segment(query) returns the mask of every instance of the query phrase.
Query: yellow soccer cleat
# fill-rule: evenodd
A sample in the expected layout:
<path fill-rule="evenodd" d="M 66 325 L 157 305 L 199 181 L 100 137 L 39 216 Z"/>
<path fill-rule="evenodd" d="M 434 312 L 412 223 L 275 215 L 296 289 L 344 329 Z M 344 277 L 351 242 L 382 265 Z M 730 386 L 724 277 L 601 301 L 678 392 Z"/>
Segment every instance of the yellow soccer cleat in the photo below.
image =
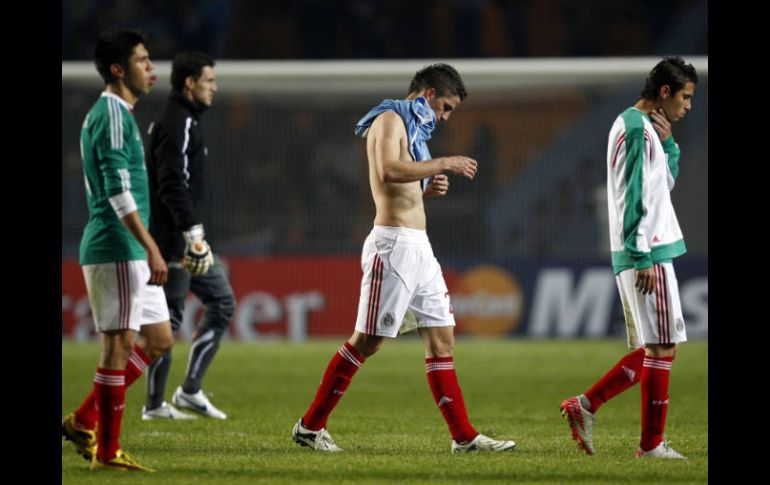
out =
<path fill-rule="evenodd" d="M 91 463 L 91 470 L 102 470 L 131 471 L 142 471 L 151 473 L 156 471 L 155 469 L 141 465 L 132 457 L 127 453 L 119 449 L 117 449 L 115 457 L 108 461 L 99 460 L 95 453 Z"/>
<path fill-rule="evenodd" d="M 77 453 L 84 457 L 85 459 L 90 461 L 96 454 L 97 448 L 96 429 L 87 429 L 79 425 L 76 420 L 74 411 L 62 418 L 62 435 L 64 439 L 72 442 L 76 448 Z"/>

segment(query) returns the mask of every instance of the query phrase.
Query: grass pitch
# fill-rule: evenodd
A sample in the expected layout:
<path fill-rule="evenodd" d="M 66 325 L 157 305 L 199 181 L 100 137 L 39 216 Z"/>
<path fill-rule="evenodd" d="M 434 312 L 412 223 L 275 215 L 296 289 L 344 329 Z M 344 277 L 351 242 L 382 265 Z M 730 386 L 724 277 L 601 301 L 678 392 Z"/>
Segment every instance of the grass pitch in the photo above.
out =
<path fill-rule="evenodd" d="M 604 406 L 597 416 L 594 439 L 597 455 L 589 457 L 578 450 L 557 408 L 564 398 L 584 391 L 625 353 L 625 341 L 458 340 L 455 353 L 455 364 L 471 420 L 478 431 L 493 437 L 515 439 L 518 448 L 510 453 L 453 455 L 450 451 L 451 438 L 426 384 L 422 344 L 413 337 L 390 342 L 361 368 L 329 421 L 329 429 L 343 453 L 324 455 L 296 445 L 290 438 L 291 427 L 310 404 L 328 361 L 344 339 L 297 344 L 224 342 L 204 382 L 204 391 L 213 393 L 212 401 L 229 415 L 228 421 L 141 421 L 140 414 L 147 388 L 144 377 L 128 390 L 121 443 L 140 463 L 159 469 L 155 474 L 92 472 L 70 443 L 62 441 L 62 484 L 71 484 L 287 484 L 609 484 L 708 483 L 708 383 L 707 342 L 693 342 L 682 345 L 672 370 L 666 435 L 674 448 L 690 458 L 686 461 L 640 460 L 633 458 L 640 432 L 638 385 Z M 62 343 L 62 415 L 76 408 L 89 390 L 100 350 L 98 343 L 80 344 Z M 174 360 L 166 395 L 168 400 L 183 376 L 190 344 L 178 343 L 174 351 Z"/>

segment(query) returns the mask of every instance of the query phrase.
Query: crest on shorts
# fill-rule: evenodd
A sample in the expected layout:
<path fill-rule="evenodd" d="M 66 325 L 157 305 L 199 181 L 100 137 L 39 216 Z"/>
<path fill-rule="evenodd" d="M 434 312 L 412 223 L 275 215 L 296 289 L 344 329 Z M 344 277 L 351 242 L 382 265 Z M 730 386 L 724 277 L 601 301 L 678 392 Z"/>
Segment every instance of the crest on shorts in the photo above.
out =
<path fill-rule="evenodd" d="M 677 319 L 675 324 L 677 332 L 681 332 L 680 333 L 684 331 L 684 321 L 681 319 Z"/>
<path fill-rule="evenodd" d="M 395 320 L 393 314 L 389 312 L 388 312 L 383 315 L 381 322 L 384 327 L 389 327 L 393 326 Z"/>

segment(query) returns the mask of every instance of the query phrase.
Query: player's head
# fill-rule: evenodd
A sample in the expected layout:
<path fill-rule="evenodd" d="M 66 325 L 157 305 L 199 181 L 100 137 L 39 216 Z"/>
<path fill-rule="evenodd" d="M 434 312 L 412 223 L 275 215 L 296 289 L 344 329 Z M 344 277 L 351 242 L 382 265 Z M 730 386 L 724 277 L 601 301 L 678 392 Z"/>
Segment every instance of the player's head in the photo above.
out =
<path fill-rule="evenodd" d="M 666 57 L 653 68 L 645 81 L 645 85 L 641 93 L 641 97 L 647 100 L 659 103 L 671 121 L 677 121 L 684 117 L 692 108 L 692 98 L 698 79 L 696 71 L 692 64 L 685 64 L 684 60 L 678 56 Z"/>
<path fill-rule="evenodd" d="M 462 79 L 458 72 L 450 65 L 441 63 L 436 63 L 417 71 L 410 84 L 409 91 L 410 96 L 418 95 L 425 96 L 439 121 L 447 121 L 455 107 L 468 96 Z"/>
<path fill-rule="evenodd" d="M 101 34 L 97 40 L 94 53 L 95 65 L 105 84 L 112 84 L 116 85 L 122 82 L 137 97 L 148 93 L 156 78 L 153 73 L 153 66 L 149 58 L 149 54 L 146 48 L 147 38 L 145 34 L 134 30 L 110 30 Z"/>
<path fill-rule="evenodd" d="M 201 107 L 210 107 L 213 101 L 214 94 L 217 90 L 214 69 L 215 61 L 205 53 L 194 51 L 188 51 L 178 54 L 174 59 L 172 65 L 171 81 L 172 89 L 183 94 Z"/>

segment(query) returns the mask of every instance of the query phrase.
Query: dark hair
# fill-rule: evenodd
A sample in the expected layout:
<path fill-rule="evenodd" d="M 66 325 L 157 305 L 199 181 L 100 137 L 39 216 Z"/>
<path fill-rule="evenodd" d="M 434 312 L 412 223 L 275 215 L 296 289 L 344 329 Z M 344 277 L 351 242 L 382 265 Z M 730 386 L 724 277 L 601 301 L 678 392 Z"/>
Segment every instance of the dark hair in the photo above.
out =
<path fill-rule="evenodd" d="M 204 53 L 196 51 L 187 51 L 178 54 L 173 60 L 172 65 L 171 81 L 172 89 L 179 92 L 183 91 L 185 79 L 191 75 L 195 81 L 200 77 L 205 66 L 214 67 L 215 63 L 213 59 L 208 55 Z"/>
<path fill-rule="evenodd" d="M 124 69 L 128 69 L 128 62 L 133 53 L 135 47 L 139 44 L 147 45 L 147 37 L 144 33 L 134 30 L 123 30 L 113 29 L 104 32 L 98 37 L 94 52 L 94 59 L 97 70 L 106 84 L 114 83 L 117 79 L 113 77 L 110 68 L 112 64 L 120 64 Z"/>
<path fill-rule="evenodd" d="M 457 71 L 451 65 L 440 63 L 435 63 L 417 71 L 409 86 L 409 93 L 415 93 L 428 88 L 435 88 L 438 96 L 450 96 L 455 95 L 459 96 L 461 101 L 467 97 L 467 93 L 462 79 Z"/>
<path fill-rule="evenodd" d="M 687 82 L 691 82 L 697 85 L 698 79 L 696 71 L 692 64 L 685 64 L 684 60 L 678 56 L 669 56 L 660 61 L 651 71 L 645 82 L 645 85 L 641 93 L 642 98 L 650 100 L 654 100 L 658 98 L 660 93 L 660 88 L 665 85 L 669 85 L 671 89 L 671 93 L 674 94 L 683 88 Z"/>

